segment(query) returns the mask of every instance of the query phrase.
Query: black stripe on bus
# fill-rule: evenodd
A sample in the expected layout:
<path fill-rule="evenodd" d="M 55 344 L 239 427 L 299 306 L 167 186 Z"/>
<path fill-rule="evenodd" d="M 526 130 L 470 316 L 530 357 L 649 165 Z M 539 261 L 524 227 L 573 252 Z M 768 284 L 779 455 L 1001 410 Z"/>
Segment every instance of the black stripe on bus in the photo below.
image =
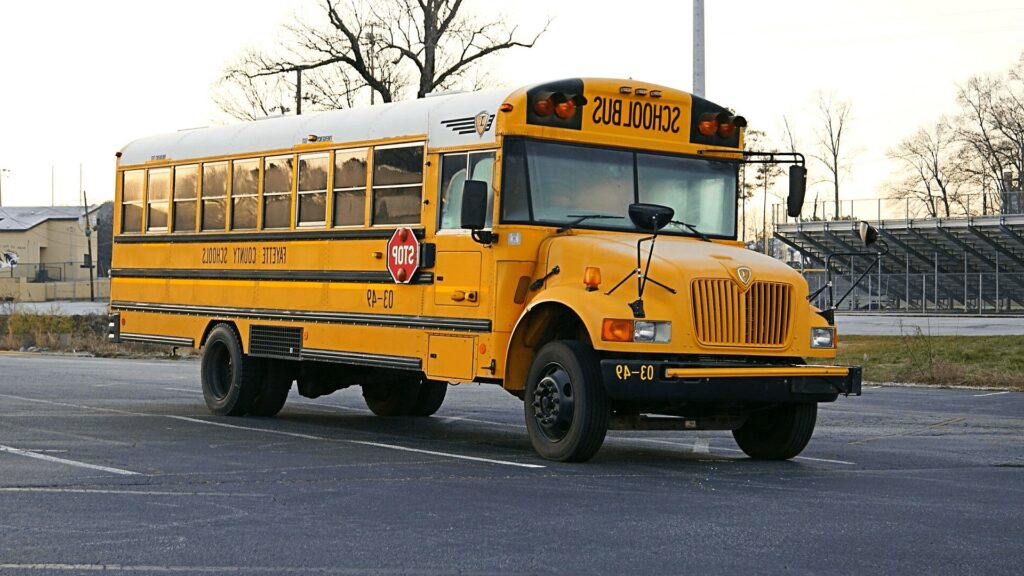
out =
<path fill-rule="evenodd" d="M 293 230 L 272 232 L 198 233 L 142 234 L 119 235 L 114 237 L 114 243 L 129 244 L 227 242 L 288 241 L 301 240 L 346 240 L 369 239 L 390 239 L 396 229 L 371 229 L 367 230 L 321 230 L 313 231 Z M 414 235 L 419 239 L 425 238 L 425 231 L 421 228 L 413 229 Z"/>
<path fill-rule="evenodd" d="M 474 332 L 491 332 L 491 321 L 478 319 L 384 314 L 350 313 L 319 311 L 286 310 L 186 305 L 140 302 L 111 301 L 111 310 L 163 313 L 169 314 L 214 316 L 264 320 L 316 322 L 373 326 L 451 330 Z"/>
<path fill-rule="evenodd" d="M 123 331 L 120 335 L 120 340 L 124 342 L 132 342 L 179 346 L 182 347 L 193 347 L 195 341 L 190 338 L 184 338 L 144 334 L 125 333 Z"/>
<path fill-rule="evenodd" d="M 110 277 L 116 278 L 180 279 L 201 280 L 295 281 L 347 283 L 374 283 L 395 284 L 388 271 L 319 270 L 271 270 L 225 269 L 209 270 L 203 269 L 117 268 L 110 270 Z M 434 273 L 418 271 L 410 280 L 409 284 L 434 284 Z"/>
<path fill-rule="evenodd" d="M 421 358 L 400 356 L 350 352 L 336 351 L 319 349 L 303 348 L 300 353 L 300 359 L 305 360 L 311 360 L 360 365 L 383 368 L 394 368 L 408 370 L 422 370 L 422 362 Z"/>

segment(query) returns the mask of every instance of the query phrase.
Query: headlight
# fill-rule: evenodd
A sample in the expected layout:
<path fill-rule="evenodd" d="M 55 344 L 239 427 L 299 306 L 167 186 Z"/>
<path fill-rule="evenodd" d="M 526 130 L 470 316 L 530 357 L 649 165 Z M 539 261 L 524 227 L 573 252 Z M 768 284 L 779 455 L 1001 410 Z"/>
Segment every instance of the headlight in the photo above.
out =
<path fill-rule="evenodd" d="M 829 349 L 835 347 L 835 329 L 831 327 L 816 327 L 811 329 L 811 348 L 824 348 Z"/>
<path fill-rule="evenodd" d="M 671 340 L 671 322 L 634 321 L 633 340 L 636 342 L 647 342 L 666 343 Z"/>
<path fill-rule="evenodd" d="M 650 321 L 619 319 L 604 319 L 602 329 L 602 340 L 608 341 L 625 342 L 658 343 L 667 343 L 671 341 L 671 322 L 665 321 Z"/>

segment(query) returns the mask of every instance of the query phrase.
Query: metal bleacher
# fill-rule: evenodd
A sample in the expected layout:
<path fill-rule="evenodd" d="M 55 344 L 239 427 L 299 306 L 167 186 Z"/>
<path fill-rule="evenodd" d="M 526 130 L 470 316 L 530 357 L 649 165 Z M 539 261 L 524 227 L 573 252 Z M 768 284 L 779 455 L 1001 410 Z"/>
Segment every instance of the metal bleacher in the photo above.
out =
<path fill-rule="evenodd" d="M 938 312 L 1024 314 L 1024 215 L 1018 214 L 970 217 L 886 219 L 868 222 L 878 229 L 880 238 L 889 249 L 839 309 L 915 312 Z M 774 238 L 786 246 L 791 256 L 785 258 L 794 266 L 804 269 L 812 291 L 823 285 L 825 260 L 828 253 L 866 251 L 857 234 L 858 220 L 830 220 L 775 224 Z M 837 295 L 843 293 L 874 259 L 873 255 L 833 258 L 833 269 Z M 814 303 L 823 308 L 826 303 L 822 294 Z"/>

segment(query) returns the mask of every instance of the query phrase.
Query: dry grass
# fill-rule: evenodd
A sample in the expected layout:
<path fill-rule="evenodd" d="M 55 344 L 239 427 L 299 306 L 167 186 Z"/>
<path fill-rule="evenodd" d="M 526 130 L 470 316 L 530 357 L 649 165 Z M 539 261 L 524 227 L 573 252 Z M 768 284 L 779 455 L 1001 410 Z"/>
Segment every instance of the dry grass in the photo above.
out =
<path fill-rule="evenodd" d="M 41 350 L 89 354 L 105 357 L 172 357 L 171 347 L 133 343 L 110 344 L 106 337 L 107 318 L 103 315 L 77 315 L 73 316 L 50 313 L 26 312 L 14 312 L 5 315 L 0 312 L 0 350 Z M 191 349 L 179 349 L 177 356 L 190 355 Z"/>
<path fill-rule="evenodd" d="M 992 387 L 1024 390 L 1024 336 L 924 336 L 919 333 L 905 336 L 845 336 L 840 339 L 838 359 L 840 363 L 864 366 L 864 379 L 868 381 L 913 383 L 946 386 L 969 386 Z"/>

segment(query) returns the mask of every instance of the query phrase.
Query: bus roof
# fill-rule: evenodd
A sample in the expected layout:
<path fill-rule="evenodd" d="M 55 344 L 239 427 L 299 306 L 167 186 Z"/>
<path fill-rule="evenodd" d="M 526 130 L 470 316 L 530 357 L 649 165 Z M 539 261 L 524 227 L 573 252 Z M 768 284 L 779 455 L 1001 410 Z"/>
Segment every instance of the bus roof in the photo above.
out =
<path fill-rule="evenodd" d="M 291 148 L 309 141 L 310 136 L 339 143 L 361 142 L 391 138 L 426 136 L 431 149 L 493 143 L 495 139 L 494 115 L 505 98 L 513 93 L 513 89 L 496 89 L 478 92 L 443 95 L 414 100 L 357 108 L 272 118 L 226 126 L 186 130 L 138 139 L 122 148 L 119 162 L 121 166 L 137 165 L 153 160 L 184 160 Z M 476 117 L 484 114 L 483 132 L 478 132 Z"/>

